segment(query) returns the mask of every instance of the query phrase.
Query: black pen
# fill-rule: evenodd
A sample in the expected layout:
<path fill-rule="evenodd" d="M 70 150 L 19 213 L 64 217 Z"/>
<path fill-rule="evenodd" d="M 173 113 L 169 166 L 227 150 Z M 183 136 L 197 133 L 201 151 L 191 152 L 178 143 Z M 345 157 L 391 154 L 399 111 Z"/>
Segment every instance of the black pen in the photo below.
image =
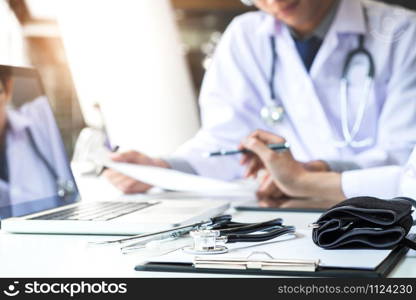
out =
<path fill-rule="evenodd" d="M 245 149 L 241 149 L 243 150 L 220 150 L 216 152 L 206 153 L 206 157 L 224 156 L 231 155 L 242 154 L 251 152 L 252 151 Z M 288 143 L 280 143 L 278 144 L 271 144 L 267 145 L 268 148 L 275 151 L 285 151 L 289 149 L 290 147 Z"/>

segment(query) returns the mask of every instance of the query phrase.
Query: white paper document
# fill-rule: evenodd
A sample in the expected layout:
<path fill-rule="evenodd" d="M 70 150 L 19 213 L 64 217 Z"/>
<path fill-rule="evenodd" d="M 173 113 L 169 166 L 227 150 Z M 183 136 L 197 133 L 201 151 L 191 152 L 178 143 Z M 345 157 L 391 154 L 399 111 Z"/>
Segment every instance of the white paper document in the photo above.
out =
<path fill-rule="evenodd" d="M 319 265 L 323 267 L 348 268 L 371 270 L 375 269 L 390 254 L 391 250 L 360 249 L 332 250 L 326 250 L 319 247 L 314 244 L 311 236 L 312 230 L 299 230 L 295 239 L 282 239 L 283 237 L 278 238 L 269 242 L 259 244 L 257 243 L 245 243 L 225 244 L 229 249 L 228 253 L 215 255 L 216 259 L 228 259 L 235 258 L 242 259 L 250 257 L 257 258 L 252 254 L 263 253 L 276 259 L 289 260 L 320 260 Z M 214 255 L 196 255 L 188 254 L 182 250 L 178 250 L 171 253 L 158 257 L 153 257 L 150 262 L 192 263 L 195 256 L 211 259 Z M 265 258 L 264 256 L 259 258 Z"/>
<path fill-rule="evenodd" d="M 125 163 L 111 162 L 113 161 L 106 160 L 103 165 L 142 182 L 161 188 L 168 190 L 184 192 L 198 192 L 211 195 L 217 195 L 238 193 L 247 194 L 254 194 L 255 189 L 254 185 L 241 183 L 229 182 L 189 174 L 169 169 Z"/>

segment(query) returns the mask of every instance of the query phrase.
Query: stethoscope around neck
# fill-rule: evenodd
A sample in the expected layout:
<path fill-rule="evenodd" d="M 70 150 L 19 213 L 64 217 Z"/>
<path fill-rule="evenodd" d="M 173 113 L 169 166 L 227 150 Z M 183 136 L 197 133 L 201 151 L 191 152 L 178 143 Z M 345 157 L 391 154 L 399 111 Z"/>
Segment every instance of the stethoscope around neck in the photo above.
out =
<path fill-rule="evenodd" d="M 362 34 L 358 36 L 359 46 L 348 53 L 344 63 L 340 85 L 340 100 L 341 122 L 343 140 L 334 141 L 334 145 L 339 148 L 351 147 L 358 148 L 367 147 L 373 143 L 373 139 L 369 138 L 357 141 L 357 137 L 362 125 L 367 107 L 371 96 L 371 91 L 373 87 L 375 78 L 375 64 L 372 56 L 369 51 L 365 48 L 365 38 Z M 364 95 L 363 100 L 359 104 L 355 120 L 350 130 L 348 118 L 349 92 L 349 85 L 348 74 L 351 68 L 354 58 L 362 54 L 367 60 L 369 65 L 367 75 L 364 84 Z M 273 35 L 270 39 L 272 54 L 272 59 L 271 76 L 269 82 L 270 97 L 265 99 L 265 104 L 261 110 L 260 115 L 263 121 L 269 126 L 274 127 L 283 121 L 285 113 L 283 105 L 277 99 L 275 91 L 275 81 L 277 58 L 275 37 Z"/>
<path fill-rule="evenodd" d="M 57 192 L 58 197 L 64 199 L 69 196 L 76 192 L 76 188 L 74 183 L 72 180 L 68 180 L 61 178 L 56 170 L 50 163 L 42 153 L 39 148 L 33 136 L 32 132 L 30 128 L 26 128 L 26 133 L 29 139 L 29 143 L 37 156 L 42 162 L 50 174 L 53 178 L 56 184 Z"/>

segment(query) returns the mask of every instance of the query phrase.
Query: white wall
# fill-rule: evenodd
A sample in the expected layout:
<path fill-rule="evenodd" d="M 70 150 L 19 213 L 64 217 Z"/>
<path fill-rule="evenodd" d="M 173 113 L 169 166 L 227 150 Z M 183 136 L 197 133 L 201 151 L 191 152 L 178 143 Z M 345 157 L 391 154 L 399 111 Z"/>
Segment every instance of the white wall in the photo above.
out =
<path fill-rule="evenodd" d="M 28 65 L 28 61 L 25 49 L 23 35 L 20 25 L 17 19 L 7 3 L 6 0 L 0 0 L 0 64 L 7 65 L 24 66 Z"/>
<path fill-rule="evenodd" d="M 152 155 L 165 155 L 171 152 L 195 133 L 199 125 L 196 103 L 189 73 L 181 47 L 172 9 L 169 0 L 60 0 L 58 19 L 67 55 L 79 98 L 87 123 L 99 126 L 101 120 L 92 107 L 93 103 L 100 102 L 112 143 L 125 148 L 140 150 Z"/>

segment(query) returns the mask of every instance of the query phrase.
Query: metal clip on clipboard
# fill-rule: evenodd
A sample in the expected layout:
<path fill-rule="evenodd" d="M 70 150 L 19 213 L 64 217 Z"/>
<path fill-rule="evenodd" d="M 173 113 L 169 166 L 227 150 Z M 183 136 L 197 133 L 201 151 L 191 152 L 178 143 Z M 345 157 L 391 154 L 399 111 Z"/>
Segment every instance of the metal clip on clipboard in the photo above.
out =
<path fill-rule="evenodd" d="M 252 269 L 268 271 L 292 271 L 315 272 L 319 265 L 320 260 L 300 260 L 276 259 L 266 252 L 253 252 L 246 258 L 239 258 L 199 257 L 195 257 L 193 264 L 195 268 L 206 269 L 222 269 L 245 270 L 254 270 Z M 253 259 L 254 255 L 263 255 L 267 257 L 267 259 Z"/>

